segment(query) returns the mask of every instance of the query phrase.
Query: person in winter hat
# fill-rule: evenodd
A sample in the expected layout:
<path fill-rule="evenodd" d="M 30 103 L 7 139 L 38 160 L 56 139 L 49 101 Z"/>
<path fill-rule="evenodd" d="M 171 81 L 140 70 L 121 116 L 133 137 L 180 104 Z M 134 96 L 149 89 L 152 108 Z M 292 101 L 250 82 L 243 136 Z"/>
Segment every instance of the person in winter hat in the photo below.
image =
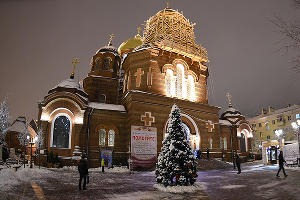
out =
<path fill-rule="evenodd" d="M 81 184 L 83 178 L 83 190 L 84 190 L 88 189 L 86 188 L 86 184 L 88 173 L 88 162 L 85 156 L 83 155 L 78 164 L 78 170 L 80 175 L 79 184 L 79 190 L 81 190 Z"/>

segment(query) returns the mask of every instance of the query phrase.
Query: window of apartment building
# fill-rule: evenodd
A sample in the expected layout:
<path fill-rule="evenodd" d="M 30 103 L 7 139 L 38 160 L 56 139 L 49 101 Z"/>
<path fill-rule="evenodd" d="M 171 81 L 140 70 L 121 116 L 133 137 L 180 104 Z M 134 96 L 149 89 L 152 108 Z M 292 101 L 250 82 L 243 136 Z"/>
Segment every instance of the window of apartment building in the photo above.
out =
<path fill-rule="evenodd" d="M 277 122 L 282 122 L 283 120 L 283 116 L 278 116 L 277 118 Z"/>
<path fill-rule="evenodd" d="M 272 124 L 275 124 L 275 120 L 272 120 Z"/>
<path fill-rule="evenodd" d="M 296 119 L 299 119 L 300 118 L 300 114 L 296 114 Z"/>
<path fill-rule="evenodd" d="M 268 134 L 267 139 L 270 139 L 270 135 L 269 136 Z"/>
<path fill-rule="evenodd" d="M 288 120 L 290 121 L 291 120 L 291 116 L 288 116 Z"/>
<path fill-rule="evenodd" d="M 256 127 L 256 124 L 252 124 L 252 127 Z"/>
<path fill-rule="evenodd" d="M 263 124 L 259 123 L 259 127 L 262 127 L 262 125 Z"/>
<path fill-rule="evenodd" d="M 259 133 L 261 139 L 262 136 L 262 132 Z"/>

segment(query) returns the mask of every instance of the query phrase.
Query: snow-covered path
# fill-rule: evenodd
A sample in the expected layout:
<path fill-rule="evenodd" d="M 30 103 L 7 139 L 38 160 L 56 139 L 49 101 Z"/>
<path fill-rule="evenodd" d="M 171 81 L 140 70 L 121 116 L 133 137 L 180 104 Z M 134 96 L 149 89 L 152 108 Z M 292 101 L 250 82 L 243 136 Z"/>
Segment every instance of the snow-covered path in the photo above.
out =
<path fill-rule="evenodd" d="M 290 168 L 285 170 L 288 175 L 287 179 L 282 177 L 284 177 L 281 171 L 280 173 L 281 178 L 277 178 L 276 175 L 278 169 L 278 165 L 268 166 L 259 165 L 255 165 L 251 166 L 242 167 L 242 173 L 238 174 L 231 169 L 223 170 L 214 170 L 199 172 L 198 174 L 199 176 L 198 181 L 203 182 L 206 187 L 206 192 L 210 199 L 219 200 L 239 199 L 246 200 L 260 200 L 264 199 L 281 200 L 295 200 L 300 199 L 300 168 Z"/>

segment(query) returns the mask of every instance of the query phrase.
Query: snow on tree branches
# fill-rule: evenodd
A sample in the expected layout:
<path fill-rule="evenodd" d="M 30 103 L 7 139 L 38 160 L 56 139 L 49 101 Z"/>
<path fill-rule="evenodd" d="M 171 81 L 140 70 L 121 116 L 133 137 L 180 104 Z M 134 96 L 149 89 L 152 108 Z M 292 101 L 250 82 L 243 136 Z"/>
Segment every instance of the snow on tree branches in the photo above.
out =
<path fill-rule="evenodd" d="M 35 141 L 36 147 L 39 151 L 41 147 L 42 148 L 44 140 L 44 133 L 41 127 L 40 127 L 37 133 L 37 140 Z"/>
<path fill-rule="evenodd" d="M 193 153 L 189 144 L 187 140 L 187 136 L 182 125 L 182 122 L 180 113 L 180 109 L 174 104 L 170 113 L 169 118 L 166 136 L 163 141 L 163 145 L 162 150 L 158 158 L 158 162 L 156 168 L 156 182 L 165 186 L 174 186 L 178 185 L 182 186 L 193 185 L 197 177 L 197 173 L 195 159 Z"/>
<path fill-rule="evenodd" d="M 6 100 L 4 100 L 0 105 L 0 145 L 6 145 L 5 138 L 5 137 L 10 125 L 9 122 L 9 117 L 10 119 L 8 105 Z"/>

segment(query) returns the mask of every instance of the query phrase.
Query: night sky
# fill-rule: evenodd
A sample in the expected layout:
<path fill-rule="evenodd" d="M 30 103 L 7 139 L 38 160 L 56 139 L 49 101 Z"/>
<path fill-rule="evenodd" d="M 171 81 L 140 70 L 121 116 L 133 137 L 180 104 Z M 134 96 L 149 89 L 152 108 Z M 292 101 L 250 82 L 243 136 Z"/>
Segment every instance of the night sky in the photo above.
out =
<path fill-rule="evenodd" d="M 47 93 L 52 88 L 64 79 L 68 78 L 72 70 L 72 61 L 74 57 L 78 57 L 80 61 L 75 77 L 80 80 L 86 76 L 90 69 L 90 59 L 100 47 L 107 45 L 111 33 L 116 34 L 112 44 L 117 47 L 123 42 L 137 33 L 136 27 L 167 6 L 163 0 L 108 0 L 0 0 L 0 101 L 7 95 L 12 119 L 24 114 L 29 118 L 37 118 L 38 103 Z M 276 15 L 291 21 L 300 20 L 300 9 L 296 9 L 291 0 L 176 0 L 170 0 L 170 7 L 182 11 L 185 17 L 196 24 L 195 29 L 196 41 L 207 49 L 210 61 L 209 66 L 210 77 L 208 81 L 209 97 L 209 104 L 227 108 L 226 93 L 231 92 L 233 105 L 248 117 L 259 113 L 262 107 L 272 106 L 276 108 L 299 103 L 300 75 L 291 70 L 292 65 L 291 61 L 296 54 L 292 51 L 286 51 L 283 47 L 286 43 L 283 36 L 279 33 L 277 28 L 271 21 Z"/>

